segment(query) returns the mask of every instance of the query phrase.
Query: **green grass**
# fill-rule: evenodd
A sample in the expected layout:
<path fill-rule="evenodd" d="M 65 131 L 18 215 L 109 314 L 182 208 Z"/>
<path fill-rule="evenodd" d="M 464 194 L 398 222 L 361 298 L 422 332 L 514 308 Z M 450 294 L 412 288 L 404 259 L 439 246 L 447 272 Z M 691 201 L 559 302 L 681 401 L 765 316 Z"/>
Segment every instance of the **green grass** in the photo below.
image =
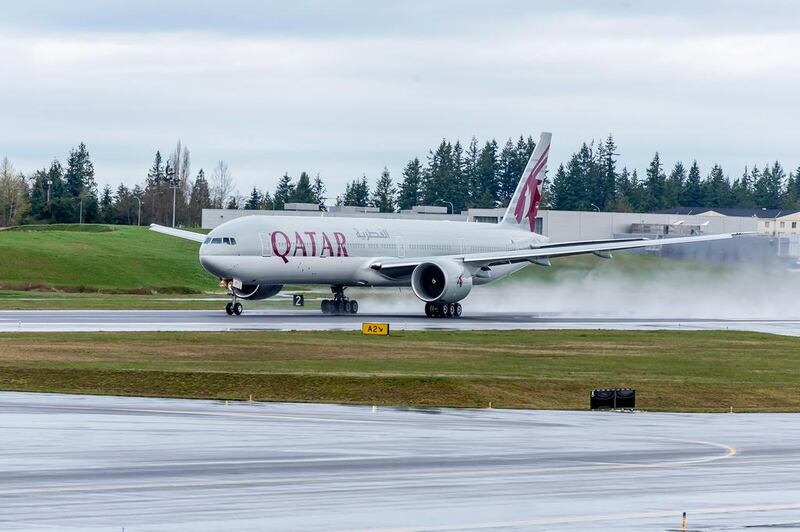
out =
<path fill-rule="evenodd" d="M 143 227 L 107 226 L 100 225 L 55 225 L 51 226 L 28 226 L 0 231 L 0 289 L 13 290 L 57 290 L 70 292 L 173 293 L 198 293 L 215 289 L 216 281 L 200 267 L 197 255 L 197 243 L 152 232 Z"/>
<path fill-rule="evenodd" d="M 215 309 L 220 307 L 219 302 L 177 300 L 156 296 L 160 294 L 223 294 L 214 278 L 202 269 L 197 258 L 197 243 L 152 232 L 143 227 L 78 224 L 56 224 L 14 227 L 0 232 L 0 310 L 49 309 L 127 308 L 136 309 Z M 681 261 L 670 261 L 642 255 L 618 254 L 612 262 L 592 256 L 572 257 L 554 260 L 551 268 L 531 266 L 496 285 L 528 279 L 542 283 L 561 282 L 592 275 L 598 278 L 616 276 L 633 277 L 685 272 L 686 278 L 715 274 L 721 267 Z M 269 302 L 255 303 L 255 308 L 284 304 Z M 285 291 L 301 291 L 310 287 L 285 287 Z M 327 287 L 315 287 L 327 291 Z"/>
<path fill-rule="evenodd" d="M 426 331 L 397 333 L 389 337 L 367 337 L 347 332 L 129 333 L 3 334 L 0 338 L 0 389 L 38 391 L 227 399 L 245 399 L 252 394 L 257 400 L 477 407 L 481 406 L 586 409 L 590 389 L 601 387 L 636 387 L 638 406 L 649 410 L 726 411 L 732 406 L 738 411 L 800 411 L 800 344 L 794 338 L 742 332 L 515 331 L 481 332 Z"/>

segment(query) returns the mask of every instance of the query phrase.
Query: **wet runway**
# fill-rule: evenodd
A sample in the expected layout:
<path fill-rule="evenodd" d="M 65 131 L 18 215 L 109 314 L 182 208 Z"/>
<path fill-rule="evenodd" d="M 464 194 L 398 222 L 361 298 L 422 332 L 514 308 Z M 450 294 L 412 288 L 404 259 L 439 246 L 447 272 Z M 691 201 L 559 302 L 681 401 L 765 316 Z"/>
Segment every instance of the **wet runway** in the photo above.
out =
<path fill-rule="evenodd" d="M 279 310 L 247 311 L 241 316 L 227 316 L 223 311 L 203 310 L 169 310 L 163 311 L 141 310 L 58 310 L 54 311 L 0 311 L 0 332 L 93 331 L 208 331 L 263 330 L 360 330 L 362 321 L 390 322 L 392 329 L 419 330 L 454 329 L 466 330 L 559 329 L 675 330 L 741 330 L 800 336 L 800 320 L 738 320 L 665 318 L 579 317 L 550 314 L 518 313 L 465 313 L 461 319 L 428 319 L 424 315 L 410 313 L 364 314 L 341 316 L 328 316 L 314 310 Z"/>
<path fill-rule="evenodd" d="M 0 530 L 146 531 L 167 530 L 570 530 L 680 530 L 681 512 L 688 512 L 688 530 L 784 530 L 800 528 L 800 416 L 791 414 L 672 414 L 478 410 L 411 410 L 307 404 L 268 404 L 9 393 L 0 394 Z"/>

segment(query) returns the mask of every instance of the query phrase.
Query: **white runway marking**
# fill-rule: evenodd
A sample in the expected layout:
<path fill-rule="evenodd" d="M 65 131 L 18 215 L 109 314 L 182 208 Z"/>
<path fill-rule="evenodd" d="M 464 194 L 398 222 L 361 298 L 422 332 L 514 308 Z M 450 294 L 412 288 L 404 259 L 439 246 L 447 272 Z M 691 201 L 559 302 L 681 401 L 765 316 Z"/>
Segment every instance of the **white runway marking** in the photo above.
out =
<path fill-rule="evenodd" d="M 298 311 L 294 310 L 246 311 L 243 316 L 231 317 L 221 311 L 185 310 L 163 311 L 141 310 L 59 310 L 55 311 L 0 311 L 0 332 L 65 332 L 184 331 L 226 331 L 359 330 L 363 321 L 389 321 L 393 330 L 508 330 L 519 329 L 542 330 L 546 329 L 671 330 L 732 330 L 761 332 L 800 337 L 800 320 L 756 320 L 684 319 L 680 318 L 658 319 L 620 317 L 583 317 L 522 313 L 469 313 L 460 319 L 431 319 L 415 314 L 371 314 L 340 316 L 328 316 L 313 310 Z"/>

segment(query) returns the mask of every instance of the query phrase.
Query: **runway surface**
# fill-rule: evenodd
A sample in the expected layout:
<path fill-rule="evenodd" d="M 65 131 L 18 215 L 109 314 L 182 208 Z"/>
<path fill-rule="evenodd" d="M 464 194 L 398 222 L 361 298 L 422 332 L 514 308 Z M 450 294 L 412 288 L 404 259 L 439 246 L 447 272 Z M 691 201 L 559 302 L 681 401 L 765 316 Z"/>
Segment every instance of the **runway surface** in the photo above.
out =
<path fill-rule="evenodd" d="M 222 311 L 198 310 L 170 310 L 162 311 L 140 310 L 58 310 L 54 311 L 0 311 L 0 332 L 95 331 L 217 331 L 258 330 L 360 330 L 362 321 L 390 322 L 392 329 L 419 330 L 454 329 L 465 330 L 554 329 L 681 330 L 741 330 L 800 336 L 800 320 L 727 320 L 667 318 L 573 317 L 549 314 L 515 313 L 469 313 L 458 319 L 429 319 L 423 315 L 410 313 L 364 314 L 341 316 L 329 316 L 313 310 L 287 310 L 247 311 L 241 316 L 228 316 Z"/>
<path fill-rule="evenodd" d="M 569 530 L 680 530 L 681 512 L 687 511 L 688 530 L 786 530 L 800 528 L 800 416 L 784 414 L 673 414 L 474 410 L 411 410 L 307 404 L 268 404 L 9 393 L 0 393 L 0 530 L 142 531 L 173 530 Z"/>

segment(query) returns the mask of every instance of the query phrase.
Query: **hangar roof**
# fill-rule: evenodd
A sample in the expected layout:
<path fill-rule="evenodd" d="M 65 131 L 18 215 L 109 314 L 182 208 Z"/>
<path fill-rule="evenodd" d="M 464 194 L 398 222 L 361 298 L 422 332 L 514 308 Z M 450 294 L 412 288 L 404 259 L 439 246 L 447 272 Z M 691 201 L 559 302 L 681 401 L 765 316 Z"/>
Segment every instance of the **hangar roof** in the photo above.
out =
<path fill-rule="evenodd" d="M 746 208 L 715 208 L 693 207 L 679 207 L 675 208 L 657 211 L 656 214 L 695 215 L 703 215 L 710 216 L 717 215 L 737 217 L 751 217 L 772 219 L 786 216 L 798 213 L 800 210 L 796 209 L 768 209 L 754 208 L 750 209 Z"/>

